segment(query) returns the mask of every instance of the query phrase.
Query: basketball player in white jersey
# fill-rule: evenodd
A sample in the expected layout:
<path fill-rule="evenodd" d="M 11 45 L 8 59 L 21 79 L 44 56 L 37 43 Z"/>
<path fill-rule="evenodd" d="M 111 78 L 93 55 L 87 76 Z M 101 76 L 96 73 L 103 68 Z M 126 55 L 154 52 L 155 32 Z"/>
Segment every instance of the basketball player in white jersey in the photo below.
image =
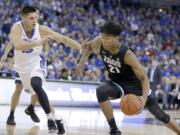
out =
<path fill-rule="evenodd" d="M 11 40 L 15 48 L 14 61 L 14 67 L 15 69 L 19 74 L 21 80 L 25 89 L 29 89 L 30 90 L 32 94 L 37 94 L 39 101 L 40 104 L 45 112 L 47 116 L 48 122 L 48 127 L 49 131 L 54 131 L 57 129 L 52 115 L 48 98 L 42 86 L 42 83 L 45 78 L 46 74 L 46 65 L 45 60 L 42 56 L 42 46 L 48 43 L 49 40 L 52 39 L 65 44 L 73 48 L 79 49 L 80 51 L 81 47 L 80 44 L 73 40 L 56 32 L 52 31 L 49 27 L 40 25 L 37 22 L 38 16 L 36 12 L 36 9 L 32 6 L 25 6 L 22 11 L 22 21 L 17 22 L 12 26 L 10 36 L 11 36 Z M 65 130 L 64 132 L 63 124 L 62 123 L 59 131 L 60 134 L 64 134 Z"/>
<path fill-rule="evenodd" d="M 18 103 L 19 103 L 20 94 L 22 93 L 23 87 L 22 83 L 19 77 L 19 75 L 20 74 L 16 73 L 15 81 L 16 87 L 11 99 L 11 106 L 10 113 L 7 120 L 7 124 L 10 125 L 16 125 L 16 123 L 14 117 L 14 113 Z M 13 46 L 11 42 L 8 42 L 5 49 L 4 53 L 0 60 L 0 69 L 6 64 L 5 61 L 9 64 L 5 65 L 10 69 L 14 69 L 13 68 L 14 59 L 13 61 L 14 54 L 14 50 Z M 36 114 L 34 110 L 34 107 L 38 100 L 38 99 L 37 95 L 32 95 L 31 98 L 31 104 L 25 109 L 25 113 L 28 115 L 30 115 L 31 119 L 35 122 L 40 122 L 40 120 Z M 53 115 L 53 116 L 56 120 L 56 123 L 59 123 L 60 121 L 54 109 L 51 104 L 51 108 Z M 47 58 L 49 47 L 47 44 L 46 46 L 42 46 L 44 47 L 45 55 Z M 26 89 L 25 91 L 28 93 L 29 93 L 29 90 Z M 6 61 L 7 60 L 9 61 Z"/>
<path fill-rule="evenodd" d="M 11 98 L 11 106 L 10 113 L 9 115 L 6 123 L 9 125 L 16 125 L 15 119 L 14 116 L 15 110 L 19 102 L 19 99 L 23 89 L 23 86 L 21 81 L 19 77 L 19 75 L 16 71 L 15 82 L 15 89 Z M 8 60 L 8 65 L 7 63 L 8 68 L 13 70 L 14 56 L 14 49 L 12 43 L 9 41 L 6 45 L 6 47 L 3 55 L 0 60 L 0 69 L 5 65 L 5 61 Z M 25 109 L 25 113 L 30 116 L 33 121 L 36 122 L 40 122 L 40 121 L 34 110 L 34 107 L 38 99 L 37 95 L 32 95 L 31 98 L 31 102 L 29 106 Z M 46 57 L 48 53 L 48 47 L 47 44 L 44 48 L 45 52 Z M 39 10 L 37 10 L 37 13 L 39 17 Z M 28 90 L 24 90 L 27 92 L 28 92 Z M 55 115 L 55 112 L 54 113 Z"/>

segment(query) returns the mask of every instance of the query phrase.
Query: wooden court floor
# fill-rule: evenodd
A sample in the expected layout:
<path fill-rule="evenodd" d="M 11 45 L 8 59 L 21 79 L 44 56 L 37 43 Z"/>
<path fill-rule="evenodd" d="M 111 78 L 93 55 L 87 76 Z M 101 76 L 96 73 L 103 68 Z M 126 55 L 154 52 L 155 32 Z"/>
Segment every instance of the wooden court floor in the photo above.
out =
<path fill-rule="evenodd" d="M 65 122 L 66 135 L 108 135 L 109 129 L 109 128 L 105 119 L 102 113 L 99 108 L 75 108 L 71 107 L 67 108 L 61 107 L 55 107 L 56 110 L 58 114 L 62 116 Z M 40 124 L 33 123 L 30 118 L 30 117 L 25 114 L 24 111 L 25 106 L 18 106 L 18 107 L 15 114 L 16 126 L 7 126 L 6 124 L 6 120 L 8 116 L 9 112 L 10 106 L 8 106 L 0 105 L 0 135 L 49 135 L 47 128 L 46 121 L 46 117 L 44 113 L 41 108 L 42 107 L 36 107 L 36 111 L 41 120 Z M 120 112 L 117 108 L 114 112 L 118 127 L 122 131 L 122 135 L 175 135 L 175 134 L 164 126 L 163 126 L 161 122 L 155 120 L 151 114 L 145 110 L 144 112 L 139 115 L 131 117 L 125 116 Z M 180 110 L 178 111 L 168 111 L 168 113 L 176 119 L 179 124 L 180 122 Z M 52 134 L 50 135 L 54 135 L 56 134 Z"/>

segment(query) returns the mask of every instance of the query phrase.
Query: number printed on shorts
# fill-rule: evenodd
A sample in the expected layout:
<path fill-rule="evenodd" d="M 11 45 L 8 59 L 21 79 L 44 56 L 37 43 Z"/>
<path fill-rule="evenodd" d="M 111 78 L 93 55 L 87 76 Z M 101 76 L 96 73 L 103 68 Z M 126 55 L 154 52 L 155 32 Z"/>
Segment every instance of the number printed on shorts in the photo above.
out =
<path fill-rule="evenodd" d="M 108 67 L 109 65 L 109 69 L 111 73 L 120 73 L 120 70 L 116 67 L 112 65 L 109 64 Z"/>

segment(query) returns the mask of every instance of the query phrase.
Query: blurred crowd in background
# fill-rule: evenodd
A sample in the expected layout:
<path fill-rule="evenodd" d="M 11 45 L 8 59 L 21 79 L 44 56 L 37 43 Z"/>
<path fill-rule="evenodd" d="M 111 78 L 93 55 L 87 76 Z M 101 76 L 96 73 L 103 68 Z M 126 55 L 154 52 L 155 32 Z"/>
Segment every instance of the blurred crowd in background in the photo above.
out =
<path fill-rule="evenodd" d="M 178 103 L 180 99 L 180 92 L 179 88 L 180 82 L 180 12 L 176 10 L 159 9 L 150 7 L 144 7 L 140 5 L 123 5 L 120 0 L 45 0 L 41 1 L 29 0 L 15 0 L 9 1 L 5 0 L 1 0 L 0 5 L 0 56 L 2 56 L 7 42 L 10 29 L 13 23 L 21 19 L 21 15 L 20 13 L 23 6 L 28 4 L 36 6 L 40 12 L 39 23 L 50 27 L 54 30 L 60 33 L 68 36 L 76 40 L 81 43 L 86 38 L 92 39 L 99 34 L 99 27 L 108 20 L 112 20 L 116 22 L 120 22 L 125 26 L 120 36 L 120 40 L 121 44 L 131 47 L 134 50 L 137 57 L 145 67 L 149 76 L 152 90 L 154 90 L 154 94 L 164 103 L 164 109 L 169 108 L 177 108 L 179 107 Z M 57 44 L 52 41 L 49 45 L 50 46 L 47 58 L 47 71 L 48 69 L 47 79 L 56 80 L 64 79 L 67 80 L 94 81 L 103 81 L 108 79 L 103 63 L 99 55 L 92 54 L 89 59 L 85 64 L 85 70 L 82 76 L 77 75 L 75 71 L 78 60 L 80 56 L 79 52 L 75 49 L 71 49 L 62 44 Z M 10 73 L 13 75 L 14 71 L 5 66 L 1 70 L 1 76 L 4 73 Z M 166 106 L 166 102 L 169 102 L 168 106 Z"/>

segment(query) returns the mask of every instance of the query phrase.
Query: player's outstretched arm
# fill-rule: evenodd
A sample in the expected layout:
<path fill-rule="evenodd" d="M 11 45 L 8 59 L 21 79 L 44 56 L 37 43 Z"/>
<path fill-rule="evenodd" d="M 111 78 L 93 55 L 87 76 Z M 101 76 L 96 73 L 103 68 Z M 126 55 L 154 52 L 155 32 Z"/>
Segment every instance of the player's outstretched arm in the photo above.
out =
<path fill-rule="evenodd" d="M 84 63 L 88 60 L 89 56 L 92 52 L 96 52 L 98 54 L 100 49 L 101 41 L 100 37 L 96 37 L 95 39 L 90 41 L 88 40 L 84 40 L 82 46 L 81 56 L 79 62 L 77 66 L 77 73 L 82 74 L 82 72 L 84 68 Z"/>
<path fill-rule="evenodd" d="M 125 63 L 131 66 L 132 68 L 132 69 L 141 82 L 142 84 L 143 93 L 142 97 L 143 95 L 144 104 L 145 106 L 145 101 L 146 103 L 147 99 L 149 92 L 150 89 L 149 80 L 144 67 L 140 64 L 135 55 L 131 50 L 128 50 L 128 51 L 125 56 Z"/>
<path fill-rule="evenodd" d="M 46 36 L 47 35 L 52 36 L 52 39 L 56 40 L 58 42 L 64 43 L 66 45 L 72 48 L 74 48 L 80 50 L 81 49 L 81 45 L 79 43 L 72 39 L 66 36 L 60 34 L 54 31 L 48 27 L 46 26 L 41 25 L 40 28 L 40 32 L 42 36 Z"/>

